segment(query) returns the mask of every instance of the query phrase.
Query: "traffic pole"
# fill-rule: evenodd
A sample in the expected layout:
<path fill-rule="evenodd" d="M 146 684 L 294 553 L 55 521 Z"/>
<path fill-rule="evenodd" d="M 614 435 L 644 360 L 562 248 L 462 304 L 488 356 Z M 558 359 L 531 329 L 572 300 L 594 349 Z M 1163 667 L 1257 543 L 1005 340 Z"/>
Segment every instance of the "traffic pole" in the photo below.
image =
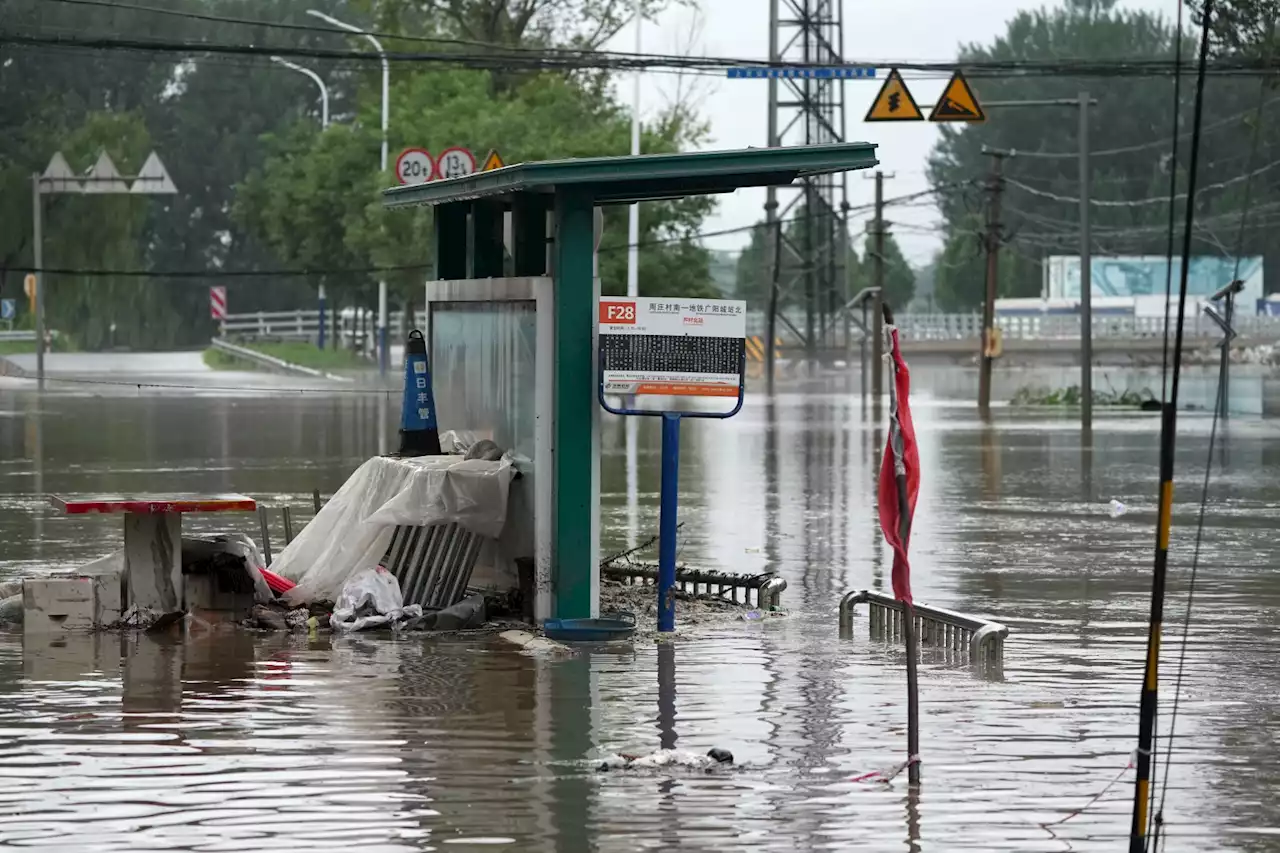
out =
<path fill-rule="evenodd" d="M 669 633 L 675 630 L 676 537 L 677 525 L 680 426 L 680 413 L 663 413 L 662 421 L 659 552 L 658 595 L 657 623 L 659 632 Z"/>
<path fill-rule="evenodd" d="M 32 176 L 33 227 L 33 274 L 35 278 L 37 381 L 39 390 L 45 390 L 45 291 L 43 279 L 42 218 L 42 196 L 41 175 L 35 172 Z"/>

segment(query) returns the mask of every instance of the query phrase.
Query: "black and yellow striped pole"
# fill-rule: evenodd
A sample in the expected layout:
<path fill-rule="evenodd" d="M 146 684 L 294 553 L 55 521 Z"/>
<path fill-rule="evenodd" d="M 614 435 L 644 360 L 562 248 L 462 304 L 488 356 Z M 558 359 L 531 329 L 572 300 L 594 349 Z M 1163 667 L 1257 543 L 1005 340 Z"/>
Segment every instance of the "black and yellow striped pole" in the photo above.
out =
<path fill-rule="evenodd" d="M 1158 673 L 1171 525 L 1177 404 L 1188 285 L 1188 268 L 1191 255 L 1209 36 L 1215 0 L 1205 0 L 1202 11 L 1202 25 L 1188 171 L 1176 331 L 1171 359 L 1165 359 L 1170 371 L 1168 396 L 1163 408 L 1159 465 L 1159 506 L 1146 661 L 1141 696 L 1133 817 L 1131 826 L 1130 853 L 1147 853 L 1150 822 L 1152 754 L 1158 701 Z M 1173 221 L 1171 217 L 1168 257 L 1171 268 Z"/>
<path fill-rule="evenodd" d="M 1173 486 L 1173 467 L 1176 421 L 1177 360 L 1175 360 L 1170 399 L 1163 408 L 1159 469 L 1160 483 L 1156 549 L 1146 659 L 1139 711 L 1139 746 L 1137 752 L 1135 793 L 1130 848 L 1131 853 L 1145 853 L 1149 818 L 1152 747 L 1158 702 L 1158 673 L 1171 525 Z M 1180 354 L 1182 338 L 1182 319 L 1180 314 L 1174 351 Z"/>

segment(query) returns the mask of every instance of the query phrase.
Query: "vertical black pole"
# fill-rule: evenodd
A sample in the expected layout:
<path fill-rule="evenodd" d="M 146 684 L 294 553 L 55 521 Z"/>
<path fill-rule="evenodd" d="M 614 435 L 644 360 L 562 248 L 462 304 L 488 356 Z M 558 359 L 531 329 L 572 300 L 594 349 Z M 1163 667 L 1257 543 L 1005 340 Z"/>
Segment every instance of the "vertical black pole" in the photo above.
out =
<path fill-rule="evenodd" d="M 920 763 L 915 760 L 919 753 L 919 719 L 917 665 L 918 652 L 914 618 L 914 609 L 911 602 L 903 601 L 903 632 L 907 659 L 906 666 L 908 699 L 907 703 L 908 779 L 910 784 L 917 785 L 921 782 Z M 905 474 L 899 474 L 896 479 L 901 520 L 899 535 L 905 547 L 909 537 L 911 525 L 911 512 L 908 500 Z"/>
<path fill-rule="evenodd" d="M 1158 704 L 1158 675 L 1171 522 L 1178 394 L 1183 343 L 1189 267 L 1192 243 L 1209 35 L 1214 11 L 1214 0 L 1205 0 L 1202 12 L 1202 28 L 1199 55 L 1186 195 L 1178 310 L 1174 344 L 1169 364 L 1171 372 L 1169 394 L 1163 410 L 1160 449 L 1160 482 L 1156 553 L 1154 563 L 1146 659 L 1141 697 L 1134 805 L 1129 848 L 1130 853 L 1146 853 L 1149 815 L 1152 750 Z"/>

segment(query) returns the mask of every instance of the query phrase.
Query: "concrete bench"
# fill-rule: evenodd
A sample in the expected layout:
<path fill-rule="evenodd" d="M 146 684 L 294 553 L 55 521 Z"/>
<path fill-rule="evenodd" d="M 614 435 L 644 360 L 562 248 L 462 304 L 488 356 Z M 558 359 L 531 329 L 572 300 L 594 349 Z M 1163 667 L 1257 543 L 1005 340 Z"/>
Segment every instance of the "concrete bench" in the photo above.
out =
<path fill-rule="evenodd" d="M 124 514 L 124 571 L 127 577 L 128 599 L 126 603 L 162 613 L 172 613 L 183 608 L 182 541 L 181 526 L 183 514 L 218 512 L 255 512 L 257 503 L 251 498 L 236 494 L 208 496 L 176 494 L 172 495 L 96 495 L 72 498 L 51 495 L 52 505 L 69 515 L 94 514 Z"/>

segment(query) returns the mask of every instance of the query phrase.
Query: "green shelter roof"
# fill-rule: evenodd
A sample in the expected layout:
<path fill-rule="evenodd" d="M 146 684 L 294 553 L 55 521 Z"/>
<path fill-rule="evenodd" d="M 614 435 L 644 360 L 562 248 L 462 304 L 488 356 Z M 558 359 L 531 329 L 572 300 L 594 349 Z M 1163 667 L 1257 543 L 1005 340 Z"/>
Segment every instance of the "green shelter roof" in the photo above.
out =
<path fill-rule="evenodd" d="M 508 197 L 520 194 L 548 194 L 560 189 L 576 188 L 590 194 L 597 204 L 626 204 L 642 201 L 731 192 L 742 187 L 784 186 L 806 176 L 870 168 L 878 165 L 874 143 L 854 142 L 822 145 L 571 159 L 515 164 L 494 170 L 420 184 L 394 187 L 384 191 L 384 207 L 391 208 L 444 204 L 488 197 Z"/>

